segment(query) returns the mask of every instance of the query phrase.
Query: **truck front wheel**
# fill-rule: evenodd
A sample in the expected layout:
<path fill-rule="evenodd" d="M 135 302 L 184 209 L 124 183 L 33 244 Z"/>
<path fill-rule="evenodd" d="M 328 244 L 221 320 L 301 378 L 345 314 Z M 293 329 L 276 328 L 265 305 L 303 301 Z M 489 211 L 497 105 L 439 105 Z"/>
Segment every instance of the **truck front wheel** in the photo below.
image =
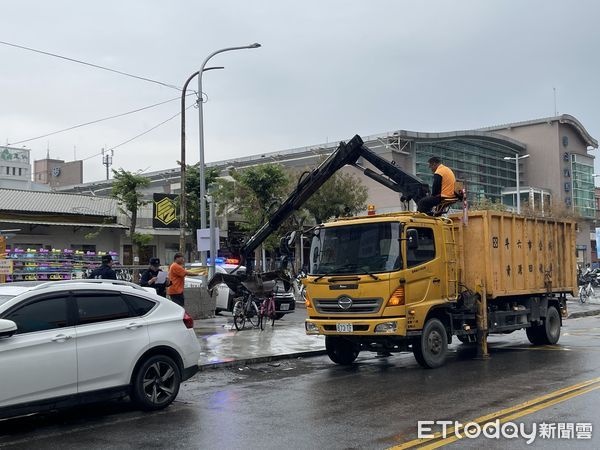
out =
<path fill-rule="evenodd" d="M 425 368 L 436 368 L 443 365 L 447 356 L 448 344 L 447 332 L 444 326 L 440 320 L 434 318 L 427 321 L 423 329 L 422 335 L 414 340 L 412 345 L 414 357 L 420 365 Z"/>
<path fill-rule="evenodd" d="M 335 336 L 326 336 L 325 341 L 326 350 L 329 357 L 334 363 L 342 365 L 351 365 L 357 357 L 360 351 L 357 345 L 348 340 L 347 339 Z"/>
<path fill-rule="evenodd" d="M 561 322 L 560 315 L 556 307 L 550 306 L 547 311 L 547 314 L 541 325 L 532 326 L 526 329 L 527 336 L 530 342 L 535 345 L 552 345 L 557 343 L 560 337 L 561 329 Z"/>

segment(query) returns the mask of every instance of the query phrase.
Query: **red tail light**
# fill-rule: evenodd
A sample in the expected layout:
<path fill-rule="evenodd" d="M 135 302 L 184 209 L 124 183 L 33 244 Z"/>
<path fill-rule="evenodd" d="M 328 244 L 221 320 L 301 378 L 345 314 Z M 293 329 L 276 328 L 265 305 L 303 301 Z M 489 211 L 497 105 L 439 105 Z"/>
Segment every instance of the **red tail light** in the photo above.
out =
<path fill-rule="evenodd" d="M 187 329 L 192 329 L 194 325 L 194 321 L 192 317 L 186 312 L 184 312 L 183 322 Z"/>

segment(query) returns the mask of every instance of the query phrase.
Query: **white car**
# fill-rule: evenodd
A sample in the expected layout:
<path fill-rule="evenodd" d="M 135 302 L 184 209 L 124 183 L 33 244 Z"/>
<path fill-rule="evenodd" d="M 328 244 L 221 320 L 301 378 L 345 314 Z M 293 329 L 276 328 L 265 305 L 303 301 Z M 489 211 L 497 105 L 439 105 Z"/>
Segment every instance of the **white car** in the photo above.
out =
<path fill-rule="evenodd" d="M 132 283 L 113 280 L 73 280 L 53 282 L 25 282 L 0 285 L 0 418 L 20 415 L 68 406 L 101 399 L 129 396 L 143 410 L 154 410 L 166 407 L 176 398 L 181 382 L 189 378 L 197 372 L 200 346 L 194 331 L 192 318 L 178 305 Z"/>

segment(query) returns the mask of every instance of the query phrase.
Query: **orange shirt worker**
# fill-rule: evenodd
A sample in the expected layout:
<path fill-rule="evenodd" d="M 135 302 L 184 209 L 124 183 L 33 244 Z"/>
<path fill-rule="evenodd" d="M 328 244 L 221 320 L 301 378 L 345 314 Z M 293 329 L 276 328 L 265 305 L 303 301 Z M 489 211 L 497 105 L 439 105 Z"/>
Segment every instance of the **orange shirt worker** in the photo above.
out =
<path fill-rule="evenodd" d="M 455 176 L 452 170 L 442 164 L 440 158 L 434 156 L 428 159 L 429 168 L 434 175 L 431 195 L 423 198 L 418 202 L 417 208 L 418 212 L 429 214 L 434 206 L 440 204 L 443 199 L 455 197 Z"/>
<path fill-rule="evenodd" d="M 184 267 L 184 256 L 180 253 L 176 253 L 174 256 L 174 262 L 169 266 L 168 276 L 171 284 L 167 289 L 167 293 L 171 300 L 183 307 L 184 307 L 184 280 L 185 276 L 198 276 L 198 274 L 187 270 Z"/>

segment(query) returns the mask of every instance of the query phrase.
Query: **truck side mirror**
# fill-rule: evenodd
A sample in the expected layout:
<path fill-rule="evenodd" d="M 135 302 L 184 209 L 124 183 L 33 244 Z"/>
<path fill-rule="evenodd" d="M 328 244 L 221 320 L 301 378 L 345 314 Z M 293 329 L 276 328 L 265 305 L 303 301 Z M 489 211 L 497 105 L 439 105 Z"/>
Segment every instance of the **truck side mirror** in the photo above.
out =
<path fill-rule="evenodd" d="M 295 247 L 296 231 L 291 231 L 293 232 L 288 233 L 283 237 L 281 238 L 280 243 L 280 252 L 284 255 L 290 256 L 294 253 Z"/>
<path fill-rule="evenodd" d="M 418 248 L 418 231 L 415 229 L 408 229 L 406 233 L 407 247 L 408 249 L 412 249 L 413 250 Z"/>

